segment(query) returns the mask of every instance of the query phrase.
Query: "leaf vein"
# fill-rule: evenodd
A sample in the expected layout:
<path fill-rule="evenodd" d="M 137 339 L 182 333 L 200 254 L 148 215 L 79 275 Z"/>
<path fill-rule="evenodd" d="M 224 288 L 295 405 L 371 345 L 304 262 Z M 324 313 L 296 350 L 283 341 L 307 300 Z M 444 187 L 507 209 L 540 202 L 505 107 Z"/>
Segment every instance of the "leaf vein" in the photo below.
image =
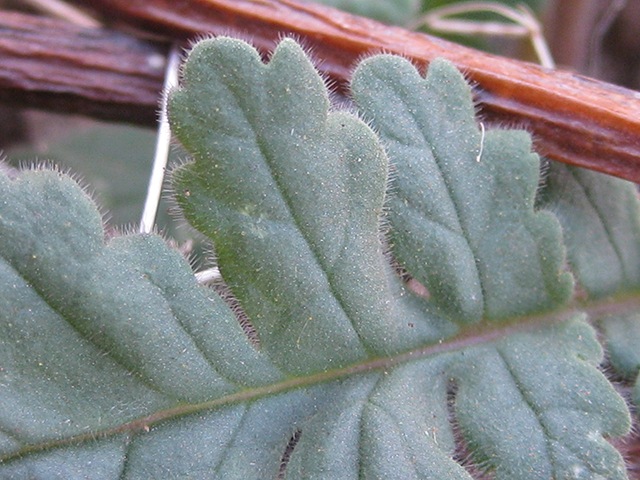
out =
<path fill-rule="evenodd" d="M 624 256 L 615 240 L 614 242 L 615 235 L 609 227 L 609 223 L 604 220 L 606 217 L 607 213 L 600 210 L 600 202 L 594 200 L 589 189 L 587 189 L 581 180 L 576 170 L 572 168 L 569 168 L 570 173 L 575 179 L 580 188 L 583 192 L 585 197 L 595 212 L 602 228 L 607 234 L 607 240 L 615 253 L 619 264 L 624 274 L 624 279 L 626 282 L 629 277 L 627 274 L 627 265 L 624 261 Z"/>
<path fill-rule="evenodd" d="M 252 132 L 261 155 L 268 170 L 270 178 L 274 181 L 278 192 L 286 207 L 296 229 L 304 240 L 307 247 L 312 256 L 314 261 L 321 271 L 326 280 L 329 291 L 337 303 L 343 313 L 345 318 L 348 319 L 354 332 L 357 336 L 362 347 L 368 352 L 367 345 L 358 329 L 354 327 L 355 323 L 350 317 L 341 295 L 335 289 L 334 283 L 331 275 L 322 261 L 320 252 L 314 247 L 314 243 L 309 237 L 309 233 L 303 227 L 304 224 L 296 213 L 296 209 L 293 206 L 294 200 L 286 193 L 286 189 L 282 186 L 282 182 L 272 164 L 278 161 L 273 159 L 266 146 L 268 142 L 257 132 L 255 128 L 252 128 Z"/>

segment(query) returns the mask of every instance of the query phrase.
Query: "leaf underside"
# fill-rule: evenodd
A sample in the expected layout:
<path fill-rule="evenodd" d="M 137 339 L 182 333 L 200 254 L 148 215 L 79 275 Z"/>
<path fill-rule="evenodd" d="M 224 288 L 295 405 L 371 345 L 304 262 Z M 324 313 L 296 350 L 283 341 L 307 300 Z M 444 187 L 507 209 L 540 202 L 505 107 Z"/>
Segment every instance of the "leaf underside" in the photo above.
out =
<path fill-rule="evenodd" d="M 626 295 L 640 289 L 640 206 L 636 184 L 595 172 L 553 162 L 550 166 L 540 200 L 541 204 L 553 209 L 563 226 L 563 234 L 568 250 L 568 260 L 586 294 L 591 298 L 597 299 L 612 295 Z M 640 399 L 640 383 L 637 378 L 640 367 L 640 311 L 616 314 L 610 313 L 601 318 L 594 318 L 603 335 L 612 366 L 627 381 L 635 382 L 633 399 L 637 406 Z"/>
<path fill-rule="evenodd" d="M 640 208 L 636 186 L 630 182 L 592 171 L 551 161 L 545 180 L 545 187 L 541 194 L 540 204 L 552 209 L 562 224 L 565 242 L 568 248 L 568 259 L 581 285 L 591 298 L 599 298 L 618 292 L 639 290 L 640 286 L 640 218 L 637 214 Z"/>
<path fill-rule="evenodd" d="M 348 365 L 373 355 L 388 355 L 436 341 L 450 331 L 403 300 L 404 294 L 390 270 L 379 231 L 387 178 L 387 158 L 372 131 L 354 115 L 341 112 L 330 113 L 326 87 L 300 48 L 287 39 L 266 66 L 255 50 L 236 40 L 222 39 L 204 48 L 195 48 L 184 71 L 184 88 L 172 94 L 169 106 L 174 132 L 198 161 L 178 169 L 174 175 L 174 192 L 189 222 L 213 240 L 220 269 L 259 334 L 261 348 L 286 371 L 297 375 Z M 203 102 L 202 98 L 216 99 L 214 105 Z"/>
<path fill-rule="evenodd" d="M 354 98 L 364 116 L 371 122 L 383 141 L 395 167 L 390 206 L 391 239 L 394 254 L 416 279 L 426 286 L 440 306 L 461 322 L 476 322 L 483 318 L 500 319 L 553 308 L 566 302 L 572 291 L 572 281 L 568 273 L 562 273 L 564 260 L 560 228 L 555 217 L 547 212 L 533 210 L 539 167 L 538 156 L 530 152 L 531 140 L 524 131 L 487 130 L 486 135 L 481 135 L 475 120 L 470 91 L 459 72 L 445 61 L 433 61 L 425 80 L 407 60 L 389 55 L 374 57 L 362 62 L 356 70 L 352 84 Z"/>
<path fill-rule="evenodd" d="M 72 180 L 54 171 L 23 172 L 15 181 L 0 177 L 0 408 L 0 479 L 77 479 L 277 478 L 290 438 L 299 438 L 284 472 L 285 478 L 471 479 L 458 454 L 464 445 L 475 465 L 500 479 L 583 478 L 626 479 L 622 458 L 604 437 L 624 435 L 630 422 L 626 404 L 597 369 L 603 352 L 583 314 L 563 314 L 564 320 L 536 324 L 518 315 L 533 315 L 563 306 L 571 291 L 571 278 L 562 269 L 563 251 L 557 222 L 551 214 L 532 210 L 538 164 L 523 133 L 487 132 L 480 166 L 475 160 L 479 138 L 468 91 L 461 76 L 448 64 L 437 62 L 422 88 L 433 92 L 415 96 L 415 108 L 439 123 L 460 122 L 467 135 L 448 138 L 461 157 L 442 161 L 455 170 L 445 176 L 422 151 L 414 162 L 430 161 L 405 176 L 403 163 L 384 135 L 387 128 L 364 109 L 383 140 L 353 114 L 330 111 L 326 88 L 298 44 L 283 40 L 267 65 L 247 43 L 223 37 L 198 43 L 185 66 L 183 86 L 170 97 L 171 128 L 195 160 L 174 173 L 174 193 L 188 220 L 213 240 L 222 274 L 260 337 L 260 350 L 253 347 L 227 305 L 213 292 L 196 284 L 187 262 L 154 235 L 128 235 L 106 241 L 97 208 Z M 442 224 L 414 211 L 421 230 L 438 229 L 454 218 L 465 247 L 450 252 L 453 273 L 439 265 L 431 243 L 412 255 L 417 270 L 435 261 L 441 284 L 420 277 L 398 248 L 416 244 L 418 232 L 397 232 L 405 203 L 423 205 L 435 194 L 455 209 L 436 215 Z M 390 266 L 383 235 L 387 210 L 393 255 L 430 290 L 431 300 L 406 291 Z M 428 169 L 446 186 L 427 194 L 425 185 L 405 189 L 401 183 Z M 389 96 L 406 87 L 394 77 L 387 86 L 366 85 L 362 69 L 356 100 L 381 88 Z M 482 308 L 465 296 L 463 270 L 476 274 Z M 530 295 L 525 282 L 490 252 L 489 242 L 530 277 Z M 475 182 L 483 185 L 478 202 L 467 205 L 460 192 Z M 508 321 L 510 329 L 488 341 L 482 335 L 503 328 L 495 320 Z M 387 199 L 388 151 L 394 166 L 391 193 Z M 369 60 L 366 68 L 385 69 L 390 57 Z M 436 136 L 421 143 L 445 151 Z M 402 65 L 414 84 L 425 81 Z M 473 333 L 460 328 L 475 322 Z"/>

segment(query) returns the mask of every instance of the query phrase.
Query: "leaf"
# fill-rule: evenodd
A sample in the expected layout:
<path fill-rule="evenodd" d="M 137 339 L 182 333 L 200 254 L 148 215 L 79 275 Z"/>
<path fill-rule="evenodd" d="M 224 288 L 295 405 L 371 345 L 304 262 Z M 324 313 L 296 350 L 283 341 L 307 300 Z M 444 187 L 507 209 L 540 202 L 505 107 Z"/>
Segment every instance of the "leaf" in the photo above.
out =
<path fill-rule="evenodd" d="M 515 335 L 500 343 L 494 351 L 486 352 L 483 361 L 466 360 L 482 373 L 466 371 L 466 382 L 462 380 L 457 398 L 461 412 L 469 401 L 469 414 L 460 415 L 461 429 L 470 429 L 469 440 L 472 446 L 477 442 L 484 457 L 480 460 L 495 464 L 498 478 L 523 478 L 520 472 L 525 471 L 530 478 L 568 478 L 592 475 L 607 478 L 625 478 L 625 469 L 616 452 L 601 435 L 623 436 L 629 421 L 628 412 L 623 412 L 622 399 L 612 390 L 604 387 L 607 382 L 603 376 L 595 377 L 594 370 L 603 356 L 592 329 L 575 317 L 564 324 L 527 335 Z M 473 386 L 466 395 L 462 390 L 467 381 Z"/>
<path fill-rule="evenodd" d="M 99 350 L 109 352 L 123 368 L 135 370 L 148 389 L 170 388 L 173 396 L 188 401 L 200 401 L 211 396 L 235 390 L 235 386 L 223 379 L 217 369 L 223 367 L 229 377 L 251 375 L 254 383 L 279 377 L 276 371 L 249 346 L 233 315 L 220 299 L 213 304 L 195 283 L 190 269 L 176 252 L 171 252 L 157 236 L 127 236 L 115 238 L 105 247 L 100 216 L 75 183 L 55 172 L 25 172 L 18 180 L 11 182 L 4 179 L 2 186 L 3 206 L 1 229 L 6 286 L 10 286 L 11 298 L 27 310 L 19 310 L 14 306 L 5 310 L 8 332 L 21 329 L 18 324 L 9 320 L 16 311 L 37 319 L 42 315 L 51 317 L 52 329 L 64 319 L 73 329 L 66 328 L 71 338 L 88 337 Z M 251 365 L 227 365 L 227 355 L 232 355 L 235 350 L 254 359 Z M 183 352 L 171 362 L 167 362 L 165 348 Z M 61 338 L 60 348 L 66 343 L 72 344 L 70 337 L 50 334 Z M 193 332 L 201 333 L 205 337 L 194 344 Z M 65 357 L 85 354 L 80 351 L 61 355 L 61 362 Z M 50 204 L 57 205 L 57 209 L 44 215 Z M 51 348 L 43 343 L 33 353 Z M 27 305 L 38 305 L 41 310 L 27 309 Z M 180 385 L 175 385 L 175 376 L 181 377 Z M 147 396 L 140 392 L 139 399 Z"/>
<path fill-rule="evenodd" d="M 2 457 L 29 451 L 30 447 L 77 437 L 81 445 L 34 455 L 32 461 L 10 463 L 0 471 L 4 478 L 24 478 L 28 471 L 42 471 L 40 478 L 74 478 L 64 473 L 66 468 L 92 471 L 93 459 L 104 466 L 104 472 L 120 472 L 132 437 L 125 434 L 93 444 L 82 444 L 82 435 L 94 436 L 170 407 L 216 398 L 240 389 L 276 381 L 283 376 L 261 355 L 252 348 L 229 307 L 196 284 L 188 264 L 155 236 L 139 235 L 114 238 L 105 247 L 101 218 L 95 206 L 71 179 L 54 171 L 25 172 L 15 181 L 0 177 L 1 294 L 0 299 L 0 410 L 2 414 L 0 444 Z M 280 442 L 286 445 L 290 429 L 289 424 Z M 117 478 L 106 473 L 95 478 Z"/>
<path fill-rule="evenodd" d="M 629 421 L 623 401 L 595 369 L 603 354 L 592 330 L 578 316 L 560 325 L 541 328 L 534 332 L 514 335 L 496 344 L 472 348 L 411 363 L 377 375 L 370 375 L 356 384 L 349 380 L 333 402 L 306 426 L 288 469 L 293 478 L 305 478 L 305 472 L 323 472 L 313 478 L 355 478 L 447 479 L 470 478 L 463 468 L 451 459 L 456 441 L 451 422 L 453 417 L 464 435 L 476 463 L 500 479 L 593 478 L 626 479 L 624 464 L 616 451 L 601 435 L 605 432 L 614 435 L 624 434 Z M 455 392 L 449 412 L 447 394 Z"/>
<path fill-rule="evenodd" d="M 552 162 L 549 168 L 540 203 L 553 210 L 563 225 L 564 238 L 568 248 L 568 259 L 581 285 L 591 297 L 597 298 L 625 290 L 637 290 L 640 286 L 640 204 L 635 186 L 629 182 L 599 173 L 580 168 Z"/>
<path fill-rule="evenodd" d="M 607 350 L 610 356 L 611 364 L 622 377 L 633 382 L 633 400 L 636 405 L 640 404 L 640 383 L 638 376 L 640 369 L 640 314 L 638 311 L 624 315 L 612 315 L 602 318 L 598 323 L 599 328 L 602 330 Z"/>
<path fill-rule="evenodd" d="M 432 293 L 435 301 L 457 321 L 476 322 L 482 318 L 501 319 L 555 308 L 567 301 L 572 291 L 572 282 L 568 273 L 563 273 L 564 253 L 559 226 L 554 216 L 546 212 L 533 212 L 533 203 L 538 180 L 538 156 L 530 153 L 531 141 L 524 131 L 488 130 L 482 139 L 475 121 L 470 92 L 460 73 L 446 61 L 434 61 L 425 80 L 407 60 L 385 54 L 365 60 L 356 69 L 352 84 L 353 95 L 358 106 L 380 135 L 395 167 L 393 188 L 389 203 L 393 253 L 412 275 Z"/>
<path fill-rule="evenodd" d="M 309 372 L 343 363 L 339 347 L 346 345 L 359 356 L 352 345 L 366 335 L 364 327 L 377 329 L 383 322 L 368 312 L 367 324 L 352 316 L 338 314 L 359 333 L 354 340 L 349 331 L 332 328 L 331 337 L 319 329 L 336 321 L 336 310 L 329 308 L 336 297 L 345 308 L 362 297 L 351 292 L 351 284 L 368 291 L 367 281 L 378 280 L 365 298 L 374 303 L 381 298 L 387 305 L 394 300 L 394 291 L 378 281 L 389 277 L 381 266 L 376 275 L 366 275 L 368 264 L 380 265 L 383 251 L 377 242 L 372 250 L 355 242 L 377 238 L 377 218 L 382 208 L 382 198 L 373 194 L 384 182 L 386 164 L 373 137 L 358 120 L 346 114 L 329 113 L 325 89 L 298 47 L 285 39 L 265 66 L 253 49 L 238 41 L 222 39 L 199 44 L 185 69 L 183 89 L 173 95 L 169 108 L 175 132 L 185 147 L 193 153 L 196 161 L 176 171 L 174 182 L 178 199 L 190 222 L 214 240 L 222 272 L 266 343 L 270 357 L 285 357 L 277 363 L 290 372 L 287 356 L 302 366 L 310 357 Z M 452 427 L 443 413 L 436 428 L 450 440 L 443 450 L 420 443 L 413 454 L 406 452 L 407 445 L 382 438 L 402 425 L 421 431 L 408 416 L 413 397 L 394 396 L 406 420 L 392 415 L 385 424 L 377 415 L 364 416 L 364 409 L 380 374 L 344 380 L 341 391 L 328 396 L 337 399 L 304 426 L 289 467 L 293 478 L 303 477 L 305 472 L 326 472 L 326 478 L 354 478 L 362 472 L 375 478 L 407 477 L 426 448 L 436 452 L 424 465 L 439 465 L 447 475 L 467 475 L 451 458 L 454 444 Z M 559 227 L 553 215 L 532 212 L 537 177 L 537 159 L 528 153 L 530 144 L 517 133 L 514 147 L 498 149 L 492 138 L 511 138 L 507 132 L 489 134 L 487 158 L 495 157 L 491 182 L 514 192 L 500 201 L 487 191 L 489 205 L 519 202 L 511 213 L 511 221 L 500 232 L 525 218 L 546 269 L 539 276 L 550 284 L 548 296 L 535 293 L 528 310 L 514 312 L 519 314 L 548 309 L 567 300 L 571 287 L 571 277 L 560 272 L 563 258 Z M 578 377 L 605 396 L 615 413 L 600 425 L 598 432 L 624 432 L 629 421 L 625 405 L 591 364 L 586 370 L 590 375 Z M 608 456 L 605 469 L 621 472 L 620 458 L 598 435 L 590 435 L 590 454 L 601 460 Z M 395 388 L 420 392 L 411 382 L 434 382 L 426 368 L 401 381 Z M 434 391 L 437 400 L 417 403 L 446 409 L 448 376 Z M 575 465 L 566 451 L 547 454 L 540 462 L 551 473 L 560 459 Z M 507 166 L 523 170 L 521 185 L 502 179 L 513 149 L 517 158 Z M 342 254 L 343 264 L 328 262 L 336 245 L 353 254 Z M 515 444 L 510 452 L 524 464 L 523 444 Z M 503 410 L 488 398 L 481 406 L 494 414 Z M 541 415 L 536 400 L 529 400 L 531 416 Z M 385 347 L 384 338 L 364 344 L 380 350 Z M 476 379 L 469 398 L 483 388 L 482 379 Z M 518 380 L 510 378 L 517 386 L 504 401 L 519 397 Z M 554 407 L 559 399 L 549 398 L 544 389 L 539 396 Z M 470 405 L 461 414 L 473 417 L 479 407 Z M 536 287 L 536 277 L 522 282 L 521 288 Z M 518 269 L 527 257 L 525 246 L 518 258 Z M 277 300 L 289 308 L 267 310 Z M 459 360 L 450 364 L 461 370 L 469 363 Z M 359 149 L 362 155 L 348 155 L 345 137 L 351 150 Z M 542 443 L 549 441 L 544 427 L 539 427 Z M 310 341 L 299 349 L 302 330 Z M 562 363 L 566 356 L 551 356 L 549 361 Z M 316 311 L 309 304 L 322 293 Z M 340 124 L 339 135 L 333 133 L 336 117 Z M 350 171 L 350 160 L 363 168 Z M 502 374 L 513 378 L 517 367 Z M 532 349 L 527 359 L 532 362 L 537 349 Z M 296 268 L 305 271 L 305 277 L 296 276 Z M 593 412 L 596 424 L 603 411 Z M 344 243 L 343 238 L 352 238 L 353 246 Z M 517 424 L 518 415 L 514 416 L 509 426 Z M 524 384 L 526 390 L 542 387 Z M 353 270 L 364 274 L 353 278 Z M 350 282 L 338 282 L 345 275 Z M 566 439 L 558 444 L 568 448 Z M 475 448 L 481 452 L 483 441 Z M 306 282 L 318 282 L 307 288 Z"/>
<path fill-rule="evenodd" d="M 636 184 L 599 173 L 551 161 L 544 188 L 541 193 L 540 203 L 553 210 L 563 225 L 563 233 L 568 249 L 568 260 L 586 294 L 593 300 L 615 294 L 621 296 L 640 289 L 640 206 Z M 634 403 L 640 402 L 640 387 L 637 378 L 640 365 L 640 312 L 636 311 L 619 314 L 610 314 L 594 319 L 602 332 L 612 365 L 624 378 L 635 382 Z"/>
<path fill-rule="evenodd" d="M 329 113 L 324 87 L 297 45 L 285 40 L 266 66 L 243 41 L 220 39 L 201 42 L 186 65 L 184 87 L 173 96 L 171 114 L 176 133 L 196 159 L 176 172 L 176 191 L 191 220 L 215 238 L 222 271 L 260 335 L 260 350 L 254 349 L 226 304 L 211 291 L 197 285 L 187 263 L 154 235 L 129 235 L 105 241 L 99 214 L 85 194 L 67 177 L 56 172 L 25 172 L 14 181 L 0 176 L 0 403 L 0 478 L 15 479 L 212 479 L 328 478 L 471 479 L 460 461 L 465 447 L 476 462 L 498 479 L 587 478 L 625 479 L 623 459 L 603 437 L 626 433 L 630 417 L 624 402 L 596 367 L 603 356 L 594 332 L 580 314 L 561 311 L 549 316 L 512 319 L 510 326 L 485 322 L 460 332 L 437 314 L 438 308 L 403 291 L 385 261 L 379 225 L 386 184 L 386 156 L 368 127 L 351 114 Z M 283 473 L 280 466 L 292 439 L 297 441 Z M 343 350 L 345 340 L 358 347 L 354 355 Z M 293 314 L 312 310 L 313 322 Z M 342 315 L 339 323 L 322 309 Z M 304 275 L 294 275 L 296 265 L 305 267 Z"/>
<path fill-rule="evenodd" d="M 322 0 L 318 2 L 332 7 L 358 15 L 371 18 L 390 24 L 406 25 L 409 21 L 413 20 L 419 12 L 421 5 L 420 0 Z"/>
<path fill-rule="evenodd" d="M 414 314 L 396 299 L 394 282 L 381 242 L 379 217 L 383 209 L 388 161 L 373 132 L 353 115 L 341 112 L 330 113 L 326 87 L 299 46 L 291 40 L 283 40 L 266 66 L 251 46 L 231 39 L 221 39 L 195 47 L 184 70 L 184 87 L 171 95 L 169 109 L 175 134 L 198 161 L 181 167 L 173 174 L 177 199 L 190 223 L 214 241 L 220 269 L 259 334 L 262 349 L 287 373 L 301 375 L 348 365 L 373 355 L 388 355 L 440 339 L 446 332 L 437 320 Z"/>

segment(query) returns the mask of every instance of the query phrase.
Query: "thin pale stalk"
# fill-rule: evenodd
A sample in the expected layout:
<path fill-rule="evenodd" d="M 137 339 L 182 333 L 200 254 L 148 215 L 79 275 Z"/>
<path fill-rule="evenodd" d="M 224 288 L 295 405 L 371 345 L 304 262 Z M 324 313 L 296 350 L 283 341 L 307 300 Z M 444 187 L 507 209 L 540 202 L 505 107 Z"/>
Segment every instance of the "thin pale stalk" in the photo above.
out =
<path fill-rule="evenodd" d="M 159 122 L 155 154 L 141 221 L 139 229 L 140 233 L 150 233 L 154 227 L 163 184 L 170 147 L 171 133 L 166 110 L 166 100 L 168 91 L 177 85 L 180 56 L 178 49 L 174 46 L 171 50 L 168 57 L 165 77 L 164 92 Z"/>

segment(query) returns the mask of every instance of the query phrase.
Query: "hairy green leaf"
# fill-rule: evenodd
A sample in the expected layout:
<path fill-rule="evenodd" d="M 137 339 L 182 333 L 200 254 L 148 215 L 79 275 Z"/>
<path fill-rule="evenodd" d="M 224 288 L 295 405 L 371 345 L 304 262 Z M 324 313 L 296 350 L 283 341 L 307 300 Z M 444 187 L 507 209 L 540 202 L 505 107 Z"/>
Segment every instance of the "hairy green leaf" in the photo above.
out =
<path fill-rule="evenodd" d="M 251 346 L 229 307 L 196 284 L 188 264 L 177 253 L 170 250 L 159 237 L 142 235 L 114 238 L 105 246 L 101 219 L 96 207 L 72 179 L 53 171 L 25 172 L 14 181 L 0 177 L 0 280 L 2 284 L 0 300 L 0 408 L 1 415 L 0 444 L 2 457 L 27 450 L 32 446 L 116 428 L 141 417 L 189 402 L 199 402 L 283 378 L 280 372 Z M 86 452 L 95 448 L 98 456 L 114 455 L 123 463 L 129 437 L 71 450 L 80 460 L 92 457 Z M 61 454 L 56 450 L 42 466 L 44 472 L 57 471 L 56 460 Z M 62 475 L 42 474 L 42 478 L 72 478 Z M 6 468 L 29 471 L 30 465 Z M 105 469 L 119 469 L 110 463 Z"/>
<path fill-rule="evenodd" d="M 595 368 L 602 359 L 602 351 L 596 340 L 594 331 L 578 318 L 574 317 L 563 324 L 529 334 L 513 335 L 491 348 L 481 347 L 465 355 L 456 406 L 461 429 L 469 439 L 471 451 L 476 452 L 481 465 L 488 463 L 496 473 L 497 478 L 597 478 L 626 479 L 624 464 L 615 450 L 601 435 L 622 436 L 629 426 L 629 414 L 625 411 L 624 402 Z M 478 359 L 470 358 L 474 353 L 482 354 Z"/>
<path fill-rule="evenodd" d="M 343 366 L 373 355 L 388 355 L 442 338 L 440 322 L 413 313 L 397 300 L 396 286 L 385 257 L 379 226 L 387 178 L 387 158 L 372 131 L 353 115 L 341 112 L 330 113 L 326 88 L 300 47 L 291 40 L 283 40 L 266 66 L 252 47 L 236 40 L 220 39 L 197 46 L 184 70 L 184 87 L 171 96 L 169 107 L 175 134 L 197 160 L 175 171 L 174 184 L 178 200 L 189 222 L 213 240 L 221 270 L 260 336 L 261 346 L 285 371 L 298 375 Z"/>
<path fill-rule="evenodd" d="M 476 322 L 482 318 L 499 319 L 551 309 L 566 302 L 572 291 L 572 279 L 563 271 L 564 253 L 559 226 L 554 216 L 546 212 L 534 212 L 533 205 L 538 179 L 538 157 L 530 152 L 531 142 L 527 133 L 518 131 L 489 130 L 482 136 L 475 121 L 470 90 L 459 72 L 448 62 L 436 61 L 431 64 L 427 78 L 422 78 L 409 62 L 398 57 L 385 55 L 364 60 L 356 70 L 352 84 L 354 98 L 365 116 L 378 132 L 386 147 L 395 168 L 393 187 L 389 202 L 393 253 L 415 278 L 427 287 L 437 303 L 457 321 Z"/>
<path fill-rule="evenodd" d="M 303 428 L 303 434 L 288 469 L 293 478 L 305 478 L 305 472 L 318 472 L 313 478 L 343 478 L 461 479 L 470 477 L 460 465 L 452 460 L 456 445 L 452 419 L 464 437 L 475 463 L 501 479 L 626 478 L 624 465 L 618 453 L 601 435 L 623 435 L 630 424 L 624 402 L 595 368 L 603 355 L 593 330 L 579 318 L 573 318 L 564 324 L 515 335 L 494 344 L 472 348 L 411 363 L 386 372 L 344 382 L 342 391 Z"/>
<path fill-rule="evenodd" d="M 640 289 L 640 203 L 638 199 L 637 186 L 629 182 L 603 174 L 551 161 L 539 202 L 555 212 L 563 226 L 563 233 L 568 249 L 568 260 L 587 296 L 592 300 L 611 295 L 624 295 Z M 609 353 L 612 366 L 626 379 L 635 382 L 634 403 L 640 401 L 640 384 L 637 379 L 640 363 L 640 316 L 637 311 L 632 313 L 611 314 L 595 319 L 604 336 L 604 342 Z"/>
<path fill-rule="evenodd" d="M 603 334 L 605 345 L 608 351 L 611 364 L 621 377 L 632 385 L 633 390 L 632 399 L 636 406 L 640 405 L 640 313 L 636 311 L 632 313 L 608 315 L 600 319 L 597 324 Z"/>
<path fill-rule="evenodd" d="M 581 285 L 591 297 L 597 298 L 626 290 L 637 290 L 640 286 L 640 204 L 635 184 L 596 172 L 551 161 L 540 203 L 553 211 L 558 217 L 563 226 L 563 233 L 568 249 L 568 259 Z"/>
<path fill-rule="evenodd" d="M 403 308 L 387 272 L 379 240 L 378 219 L 384 202 L 379 190 L 386 179 L 386 160 L 371 132 L 353 116 L 329 112 L 325 88 L 297 45 L 285 39 L 266 66 L 253 50 L 239 41 L 220 39 L 199 44 L 185 69 L 183 88 L 172 96 L 170 108 L 175 133 L 196 161 L 179 169 L 173 178 L 178 200 L 190 222 L 214 240 L 222 272 L 259 333 L 264 349 L 286 370 L 301 375 L 398 348 L 403 339 L 408 351 L 417 339 L 427 345 L 434 340 L 416 330 L 412 337 L 371 336 L 366 330 L 400 332 L 393 316 Z M 464 431 L 482 462 L 505 477 L 518 470 L 523 478 L 534 478 L 541 472 L 564 472 L 571 466 L 591 472 L 601 468 L 625 476 L 617 453 L 602 440 L 602 433 L 620 434 L 628 427 L 628 413 L 622 401 L 593 366 L 602 355 L 590 329 L 579 322 L 593 352 L 587 366 L 577 361 L 576 342 L 563 349 L 552 349 L 547 361 L 532 369 L 539 347 L 526 350 L 518 343 L 500 376 L 474 374 L 469 364 L 490 370 L 505 353 L 491 346 L 477 357 L 468 350 L 462 355 L 435 359 L 446 381 L 433 383 L 433 399 L 418 405 L 439 405 L 441 413 L 434 427 L 445 438 L 442 449 L 423 443 L 407 446 L 415 439 L 401 430 L 418 428 L 408 415 L 426 382 L 435 381 L 431 375 L 417 374 L 380 388 L 380 395 L 393 397 L 404 416 L 364 413 L 380 376 L 372 374 L 346 379 L 334 400 L 305 424 L 288 473 L 295 479 L 315 471 L 320 478 L 355 478 L 362 472 L 370 478 L 425 476 L 434 465 L 451 478 L 467 474 L 451 457 L 456 442 L 446 411 L 448 386 L 457 381 L 470 400 L 487 390 L 487 378 L 498 378 L 515 386 L 499 400 L 510 405 L 522 402 L 514 416 L 500 420 L 504 407 L 492 391 L 480 402 L 469 401 L 456 414 L 468 422 Z M 423 113 L 426 127 L 440 133 L 459 128 L 464 135 L 432 135 L 429 139 L 442 153 L 453 150 L 472 164 L 452 167 L 447 182 L 456 186 L 455 194 L 439 191 L 434 208 L 458 202 L 465 207 L 454 215 L 462 217 L 475 245 L 465 251 L 412 245 L 415 257 L 422 261 L 448 254 L 447 261 L 477 274 L 479 263 L 488 304 L 486 316 L 509 317 L 548 310 L 566 302 L 573 286 L 570 276 L 562 271 L 564 257 L 559 226 L 553 215 L 532 210 L 538 175 L 538 158 L 530 153 L 530 141 L 522 132 L 489 132 L 479 166 L 475 160 L 477 144 L 470 148 L 464 126 L 474 125 L 468 88 L 450 66 L 437 63 L 433 75 L 432 112 Z M 566 384 L 573 371 L 575 389 L 589 385 L 614 407 L 610 413 L 596 409 L 574 426 L 590 434 L 588 453 L 598 460 L 572 458 L 577 447 L 564 437 L 548 452 L 549 432 L 563 421 L 573 423 L 579 405 L 559 406 L 561 390 L 572 396 Z M 527 430 L 532 424 L 518 425 L 524 410 L 538 426 L 540 465 L 527 475 L 524 466 L 532 448 L 510 436 L 504 440 L 506 456 L 483 451 L 509 427 Z M 410 224 L 415 220 L 405 211 L 394 210 L 401 175 L 422 186 L 433 178 L 404 164 L 396 164 L 390 213 Z M 390 75 L 386 83 L 369 88 L 368 92 L 390 99 L 389 90 L 401 88 L 405 75 Z M 483 415 L 503 426 L 484 436 L 472 428 L 474 415 Z M 568 367 L 567 377 L 555 382 L 536 383 L 535 375 L 552 368 L 559 372 Z M 448 309 L 452 299 L 436 289 L 431 292 L 441 308 Z M 415 463 L 427 449 L 433 453 L 421 467 Z M 362 301 L 375 306 L 379 301 L 387 307 L 352 308 Z M 477 205 L 466 201 L 477 195 L 477 184 L 483 185 Z M 358 334 L 331 326 L 338 320 Z M 546 408 L 564 411 L 546 419 Z M 385 106 L 403 119 L 393 101 Z M 441 323 L 425 314 L 427 326 Z M 406 400 L 393 391 L 410 390 Z M 421 198 L 410 200 L 428 202 L 426 191 Z M 428 234 L 433 221 L 421 230 Z M 522 401 L 522 391 L 533 392 Z M 411 100 L 419 105 L 420 94 Z"/>
<path fill-rule="evenodd" d="M 0 479 L 250 479 L 301 478 L 469 479 L 463 456 L 498 479 L 625 478 L 623 459 L 604 438 L 623 434 L 630 428 L 628 407 L 597 368 L 603 353 L 583 314 L 566 311 L 544 317 L 510 318 L 509 324 L 483 322 L 461 331 L 438 314 L 447 306 L 432 292 L 442 309 L 403 290 L 386 257 L 380 226 L 387 183 L 387 157 L 372 131 L 352 114 L 330 112 L 325 87 L 298 45 L 284 40 L 267 64 L 244 42 L 225 38 L 199 43 L 185 66 L 183 86 L 170 99 L 174 131 L 196 160 L 176 170 L 173 187 L 188 219 L 214 240 L 222 273 L 259 336 L 260 348 L 252 346 L 229 307 L 212 291 L 196 284 L 188 264 L 155 235 L 131 235 L 105 240 L 99 214 L 84 192 L 67 177 L 52 171 L 24 172 L 16 180 L 0 179 Z M 539 221 L 526 195 L 515 195 L 526 207 L 529 232 Z M 493 158 L 511 162 L 511 149 L 498 154 L 496 145 L 487 150 Z M 539 306 L 527 312 L 548 311 L 550 301 L 542 295 Z M 496 174 L 494 181 L 508 190 L 514 185 Z M 530 171 L 520 138 L 518 156 Z M 551 256 L 561 256 L 556 244 L 552 242 Z"/>

